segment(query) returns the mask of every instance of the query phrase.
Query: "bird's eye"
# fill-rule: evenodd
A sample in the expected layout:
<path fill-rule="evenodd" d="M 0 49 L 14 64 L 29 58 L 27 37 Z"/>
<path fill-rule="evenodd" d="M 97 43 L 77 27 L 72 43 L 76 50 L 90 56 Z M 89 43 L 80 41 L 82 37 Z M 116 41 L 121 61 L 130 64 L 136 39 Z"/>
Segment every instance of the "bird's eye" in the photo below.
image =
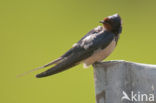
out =
<path fill-rule="evenodd" d="M 111 20 L 109 20 L 113 23 L 115 21 Z"/>

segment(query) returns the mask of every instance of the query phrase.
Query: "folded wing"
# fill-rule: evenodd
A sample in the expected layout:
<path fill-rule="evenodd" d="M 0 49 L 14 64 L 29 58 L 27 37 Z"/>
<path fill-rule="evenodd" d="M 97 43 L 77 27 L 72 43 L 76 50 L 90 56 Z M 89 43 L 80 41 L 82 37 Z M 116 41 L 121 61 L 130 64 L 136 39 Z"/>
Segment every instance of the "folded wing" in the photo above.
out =
<path fill-rule="evenodd" d="M 62 56 L 61 55 L 61 59 L 60 62 L 53 67 L 44 72 L 41 73 L 35 76 L 39 78 L 51 75 L 61 72 L 70 68 L 78 64 L 83 60 L 91 56 L 94 52 L 96 50 L 100 48 L 102 48 L 102 49 L 106 47 L 108 47 L 106 46 L 110 44 L 109 43 L 113 40 L 114 36 L 114 34 L 110 32 L 106 31 L 98 31 L 98 32 L 93 29 L 93 30 L 88 33 L 87 36 L 84 37 L 72 48 Z M 50 65 L 49 63 L 48 66 Z"/>

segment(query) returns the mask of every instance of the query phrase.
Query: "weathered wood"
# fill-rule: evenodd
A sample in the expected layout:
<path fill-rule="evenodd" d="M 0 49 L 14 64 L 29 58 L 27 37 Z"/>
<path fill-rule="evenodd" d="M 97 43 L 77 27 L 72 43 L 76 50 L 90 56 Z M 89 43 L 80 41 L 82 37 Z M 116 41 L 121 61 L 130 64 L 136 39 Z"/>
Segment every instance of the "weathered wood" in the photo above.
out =
<path fill-rule="evenodd" d="M 125 61 L 107 61 L 109 62 L 97 63 L 93 65 L 94 69 L 95 89 L 96 97 L 96 103 L 156 103 L 156 89 L 155 91 L 156 85 L 156 65 L 145 64 L 129 62 Z M 126 99 L 122 97 L 124 96 L 128 96 L 128 98 Z"/>

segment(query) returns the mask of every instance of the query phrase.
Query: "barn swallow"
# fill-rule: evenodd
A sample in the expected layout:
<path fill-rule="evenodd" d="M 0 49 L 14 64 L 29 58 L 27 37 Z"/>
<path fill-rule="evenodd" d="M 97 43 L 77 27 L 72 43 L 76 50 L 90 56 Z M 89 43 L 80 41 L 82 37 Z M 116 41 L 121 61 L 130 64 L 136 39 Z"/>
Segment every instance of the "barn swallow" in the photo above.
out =
<path fill-rule="evenodd" d="M 76 43 L 75 43 L 71 49 L 70 49 L 63 55 L 57 59 L 41 67 L 35 69 L 35 70 L 47 67 L 51 65 L 56 64 L 53 67 L 41 73 L 36 75 L 37 78 L 45 77 L 48 76 L 61 72 L 77 65 L 81 63 L 83 63 L 85 67 L 86 67 L 95 63 L 103 60 L 108 56 L 109 56 L 112 51 L 113 51 L 117 44 L 120 34 L 122 30 L 121 18 L 120 17 L 118 14 L 114 14 L 114 15 L 103 18 L 105 19 L 99 22 L 103 24 L 103 26 L 99 26 L 93 29 L 89 32 L 82 38 Z"/>

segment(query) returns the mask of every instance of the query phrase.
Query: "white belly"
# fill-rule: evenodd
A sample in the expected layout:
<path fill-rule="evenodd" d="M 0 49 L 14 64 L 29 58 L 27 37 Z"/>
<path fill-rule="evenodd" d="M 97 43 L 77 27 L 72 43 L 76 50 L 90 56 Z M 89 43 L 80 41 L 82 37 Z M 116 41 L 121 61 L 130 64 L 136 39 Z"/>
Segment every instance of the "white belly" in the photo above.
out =
<path fill-rule="evenodd" d="M 98 61 L 98 62 L 103 60 L 108 56 L 109 56 L 114 49 L 116 45 L 116 43 L 115 39 L 104 49 L 99 49 L 94 52 L 92 56 L 88 58 L 83 61 L 85 67 L 86 67 Z"/>

